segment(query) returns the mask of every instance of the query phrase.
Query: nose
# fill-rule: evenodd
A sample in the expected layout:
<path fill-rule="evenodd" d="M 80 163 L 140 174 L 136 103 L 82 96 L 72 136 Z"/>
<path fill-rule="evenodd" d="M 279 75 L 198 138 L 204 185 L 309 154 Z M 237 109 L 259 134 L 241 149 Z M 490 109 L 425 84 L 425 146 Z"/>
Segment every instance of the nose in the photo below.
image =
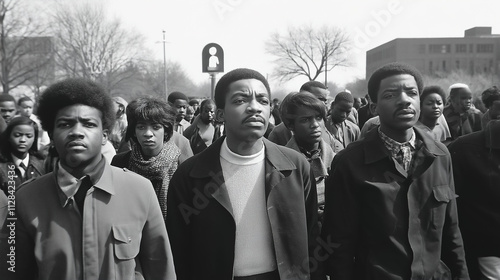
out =
<path fill-rule="evenodd" d="M 82 124 L 78 123 L 77 122 L 74 126 L 73 124 L 71 131 L 69 132 L 69 136 L 72 138 L 83 138 L 83 134 L 84 136 L 82 129 L 83 128 Z"/>
<path fill-rule="evenodd" d="M 144 136 L 147 137 L 151 137 L 153 136 L 153 132 L 151 128 L 148 128 L 144 130 Z"/>
<path fill-rule="evenodd" d="M 312 124 L 311 122 L 311 126 L 312 128 L 316 128 L 320 126 L 320 122 L 316 119 L 313 119 Z"/>
<path fill-rule="evenodd" d="M 27 141 L 27 137 L 24 135 L 22 135 L 19 140 L 19 142 L 24 143 Z"/>
<path fill-rule="evenodd" d="M 405 107 L 411 104 L 411 97 L 405 92 L 403 90 L 399 96 L 398 104 L 399 103 L 401 105 L 405 106 Z"/>
<path fill-rule="evenodd" d="M 254 97 L 249 103 L 249 104 L 247 109 L 252 112 L 262 112 L 262 104 L 260 104 Z"/>

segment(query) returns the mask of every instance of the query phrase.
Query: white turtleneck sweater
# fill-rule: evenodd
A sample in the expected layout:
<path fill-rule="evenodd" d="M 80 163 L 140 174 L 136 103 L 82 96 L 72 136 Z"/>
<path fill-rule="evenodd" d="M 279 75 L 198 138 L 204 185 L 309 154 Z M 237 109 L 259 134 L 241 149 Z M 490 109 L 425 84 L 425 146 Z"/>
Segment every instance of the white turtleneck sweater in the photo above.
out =
<path fill-rule="evenodd" d="M 247 156 L 242 156 L 232 152 L 227 145 L 225 139 L 221 148 L 220 157 L 222 169 L 226 187 L 229 195 L 236 225 L 235 255 L 234 262 L 234 276 L 248 276 L 273 271 L 277 268 L 270 223 L 267 214 L 267 210 L 265 192 L 265 169 L 264 160 L 265 158 L 264 145 L 258 153 Z"/>

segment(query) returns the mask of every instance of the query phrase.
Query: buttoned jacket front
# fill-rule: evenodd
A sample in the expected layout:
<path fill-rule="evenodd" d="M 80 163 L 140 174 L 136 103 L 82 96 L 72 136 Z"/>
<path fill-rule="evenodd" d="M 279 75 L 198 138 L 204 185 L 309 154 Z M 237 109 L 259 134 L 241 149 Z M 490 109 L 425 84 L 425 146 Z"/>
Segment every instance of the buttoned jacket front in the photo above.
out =
<path fill-rule="evenodd" d="M 227 190 L 224 185 L 224 180 L 220 160 L 220 151 L 224 136 L 199 154 L 189 159 L 179 166 L 171 181 L 167 201 L 167 227 L 171 239 L 175 265 L 178 279 L 208 279 L 229 280 L 233 279 L 233 271 L 236 227 Z M 288 148 L 277 145 L 263 138 L 265 149 L 265 193 L 267 201 L 267 212 L 271 228 L 278 269 L 281 279 L 310 279 L 309 253 L 316 249 L 317 227 L 317 208 L 316 187 L 311 175 L 309 164 L 302 155 Z M 319 273 L 317 265 L 313 273 Z"/>
<path fill-rule="evenodd" d="M 444 145 L 435 141 L 424 131 L 414 127 L 417 139 L 423 140 L 423 147 L 414 154 L 415 167 L 412 175 L 408 174 L 391 155 L 380 138 L 378 129 L 371 130 L 365 138 L 350 145 L 336 156 L 332 163 L 332 172 L 326 183 L 326 202 L 322 238 L 331 240 L 338 245 L 325 266 L 332 279 L 379 279 L 383 280 L 436 279 L 468 279 L 462 240 L 458 225 L 455 194 L 450 155 Z"/>

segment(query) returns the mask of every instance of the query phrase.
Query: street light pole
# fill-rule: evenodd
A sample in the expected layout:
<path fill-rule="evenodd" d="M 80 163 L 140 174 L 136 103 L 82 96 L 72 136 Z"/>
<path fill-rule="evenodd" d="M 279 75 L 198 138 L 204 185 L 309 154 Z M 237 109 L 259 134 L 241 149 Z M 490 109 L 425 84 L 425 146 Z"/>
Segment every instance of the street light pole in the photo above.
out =
<path fill-rule="evenodd" d="M 166 55 L 166 33 L 164 29 L 163 31 L 163 48 L 164 64 L 163 68 L 164 84 L 164 89 L 166 100 L 168 100 L 167 80 Z"/>

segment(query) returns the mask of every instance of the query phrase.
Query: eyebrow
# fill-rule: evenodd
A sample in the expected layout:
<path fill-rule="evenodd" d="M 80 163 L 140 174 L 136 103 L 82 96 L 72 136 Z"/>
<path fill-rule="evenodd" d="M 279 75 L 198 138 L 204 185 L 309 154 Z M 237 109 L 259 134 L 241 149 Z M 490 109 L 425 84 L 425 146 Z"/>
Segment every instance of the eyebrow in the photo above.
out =
<path fill-rule="evenodd" d="M 56 122 L 63 121 L 73 121 L 78 120 L 83 122 L 94 121 L 98 121 L 99 119 L 100 118 L 90 117 L 72 117 L 62 116 L 58 118 L 57 117 Z"/>

